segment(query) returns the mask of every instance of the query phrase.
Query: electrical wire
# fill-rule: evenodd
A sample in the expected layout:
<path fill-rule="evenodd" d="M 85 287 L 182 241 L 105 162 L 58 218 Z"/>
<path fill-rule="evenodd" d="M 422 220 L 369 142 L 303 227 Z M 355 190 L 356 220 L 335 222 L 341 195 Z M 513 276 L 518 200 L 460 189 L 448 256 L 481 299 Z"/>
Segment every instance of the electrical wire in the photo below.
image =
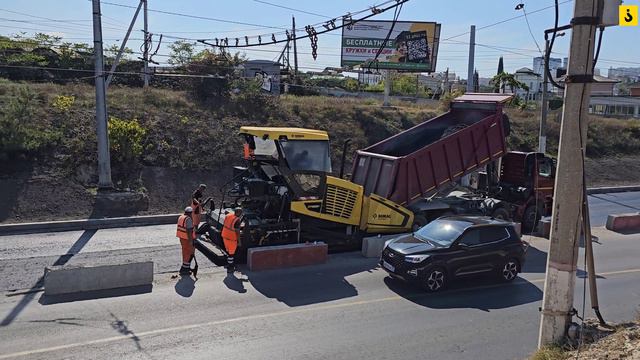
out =
<path fill-rule="evenodd" d="M 331 19 L 331 17 L 329 16 L 307 11 L 288 7 L 281 5 L 261 0 L 254 0 L 252 1 L 256 2 L 276 7 L 293 11 L 310 15 Z"/>
<path fill-rule="evenodd" d="M 556 37 L 559 19 L 559 4 L 558 0 L 555 0 L 555 9 L 554 30 L 547 51 L 545 54 L 545 70 L 547 74 L 548 79 L 553 86 L 559 89 L 564 89 L 564 87 L 556 82 L 553 77 L 549 65 L 549 61 L 552 50 L 554 43 Z M 545 32 L 545 40 L 547 39 L 547 35 Z"/>
<path fill-rule="evenodd" d="M 397 8 L 409 0 L 394 0 L 395 4 L 389 6 L 381 9 L 368 15 L 355 20 L 351 20 L 348 22 L 344 22 L 340 25 L 335 25 L 335 27 L 330 27 L 320 31 L 313 31 L 313 34 L 309 33 L 304 36 L 296 37 L 296 40 L 308 38 L 323 34 L 328 33 L 367 19 L 389 10 Z M 243 48 L 270 45 L 287 42 L 290 39 L 285 39 L 262 43 L 247 43 L 244 45 L 239 44 L 233 45 L 229 45 L 227 40 L 225 44 L 218 44 L 209 43 L 212 39 L 201 39 L 196 41 L 215 47 L 224 48 Z M 313 26 L 309 25 L 305 28 L 309 28 L 313 29 Z M 341 36 L 340 34 L 336 34 L 337 36 Z M 260 40 L 260 35 L 257 36 Z M 250 38 L 256 37 L 254 36 Z"/>
<path fill-rule="evenodd" d="M 270 26 L 252 23 L 216 18 L 187 14 L 180 13 L 169 11 L 151 9 L 147 9 L 148 12 L 152 12 L 175 16 L 184 17 L 195 19 L 206 20 L 210 21 L 226 23 L 240 25 L 244 25 L 258 27 L 265 29 L 269 29 L 288 30 L 284 27 Z M 122 4 L 102 1 L 101 4 L 120 7 L 134 9 L 138 7 Z"/>
<path fill-rule="evenodd" d="M 538 43 L 534 36 L 529 23 L 527 13 L 525 8 L 523 5 L 522 9 L 527 26 L 532 39 L 534 42 L 540 54 L 542 55 L 542 52 Z"/>

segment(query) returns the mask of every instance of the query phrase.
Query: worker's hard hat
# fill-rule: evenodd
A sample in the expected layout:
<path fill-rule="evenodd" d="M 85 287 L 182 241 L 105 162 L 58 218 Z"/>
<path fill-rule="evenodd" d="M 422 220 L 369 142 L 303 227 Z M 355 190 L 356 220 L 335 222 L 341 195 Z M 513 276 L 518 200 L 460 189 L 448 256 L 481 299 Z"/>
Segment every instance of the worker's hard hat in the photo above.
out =
<path fill-rule="evenodd" d="M 191 206 L 187 206 L 184 211 L 186 213 L 192 213 L 193 211 L 193 210 Z"/>
<path fill-rule="evenodd" d="M 234 212 L 241 212 L 242 210 L 242 208 L 240 207 L 238 207 L 234 209 Z"/>

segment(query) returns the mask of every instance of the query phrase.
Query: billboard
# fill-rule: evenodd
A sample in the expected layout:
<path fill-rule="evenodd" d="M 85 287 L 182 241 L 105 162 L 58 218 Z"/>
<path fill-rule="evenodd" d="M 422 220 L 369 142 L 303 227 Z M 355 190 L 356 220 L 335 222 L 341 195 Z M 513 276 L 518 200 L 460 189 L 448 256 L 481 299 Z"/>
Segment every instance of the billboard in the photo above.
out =
<path fill-rule="evenodd" d="M 435 72 L 441 24 L 433 22 L 422 22 L 396 21 L 388 40 L 385 42 L 393 23 L 392 21 L 378 21 L 364 20 L 342 27 L 341 66 L 360 67 L 376 69 L 390 69 L 402 71 L 421 72 Z M 380 52 L 377 62 L 373 63 L 379 50 Z"/>

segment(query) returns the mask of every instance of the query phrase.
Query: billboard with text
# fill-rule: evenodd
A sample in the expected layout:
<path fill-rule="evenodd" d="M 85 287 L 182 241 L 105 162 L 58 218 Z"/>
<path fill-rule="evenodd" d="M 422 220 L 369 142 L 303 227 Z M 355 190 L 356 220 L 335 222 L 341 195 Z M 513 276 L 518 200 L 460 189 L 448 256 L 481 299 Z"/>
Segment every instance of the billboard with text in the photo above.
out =
<path fill-rule="evenodd" d="M 376 69 L 389 69 L 416 72 L 435 72 L 441 24 L 433 22 L 419 22 L 397 21 L 390 32 L 393 21 L 375 21 L 366 20 L 342 27 L 341 66 L 358 67 Z"/>

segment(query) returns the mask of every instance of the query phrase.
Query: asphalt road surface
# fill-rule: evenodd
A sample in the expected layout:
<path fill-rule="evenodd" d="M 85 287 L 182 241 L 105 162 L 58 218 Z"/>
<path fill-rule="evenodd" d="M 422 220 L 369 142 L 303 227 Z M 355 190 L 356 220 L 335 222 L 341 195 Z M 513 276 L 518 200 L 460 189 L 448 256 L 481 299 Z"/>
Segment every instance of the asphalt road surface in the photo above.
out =
<path fill-rule="evenodd" d="M 219 268 L 202 260 L 200 280 L 171 278 L 181 262 L 173 225 L 148 227 L 0 237 L 0 358 L 57 359 L 158 359 L 186 357 L 192 359 L 365 359 L 523 359 L 536 348 L 548 240 L 533 238 L 523 273 L 514 283 L 504 284 L 481 278 L 457 283 L 441 294 L 427 294 L 390 278 L 376 265 L 376 259 L 366 259 L 355 253 L 332 255 L 327 265 L 253 273 L 246 271 L 229 277 Z M 619 322 L 635 318 L 640 302 L 640 234 L 622 236 L 596 227 L 599 243 L 594 244 L 601 310 L 606 320 Z M 139 289 L 130 292 L 108 291 L 77 297 L 46 298 L 39 289 L 44 266 L 55 264 L 92 264 L 109 263 L 115 259 L 154 260 L 156 274 L 153 289 Z M 625 193 L 633 196 L 618 198 L 609 194 L 590 199 L 594 225 L 611 207 L 618 212 L 632 212 L 628 207 L 640 207 L 640 193 Z M 582 312 L 584 271 L 578 270 L 575 307 Z M 587 293 L 586 314 L 590 313 Z"/>

